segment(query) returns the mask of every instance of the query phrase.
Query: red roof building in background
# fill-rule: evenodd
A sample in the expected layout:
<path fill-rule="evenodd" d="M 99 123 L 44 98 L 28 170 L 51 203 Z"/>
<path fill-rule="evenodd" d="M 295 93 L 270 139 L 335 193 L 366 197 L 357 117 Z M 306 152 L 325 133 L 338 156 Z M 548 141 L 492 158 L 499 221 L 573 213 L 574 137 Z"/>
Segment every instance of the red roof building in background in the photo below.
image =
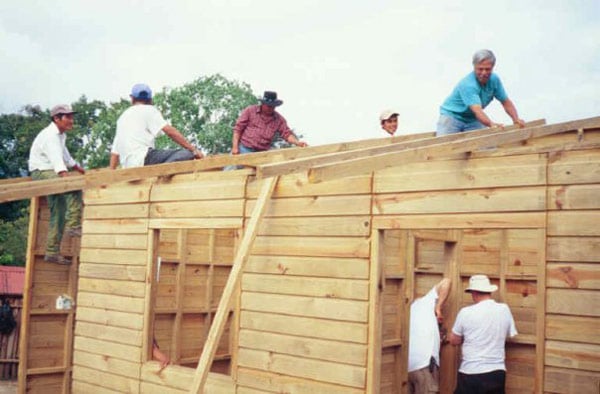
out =
<path fill-rule="evenodd" d="M 0 266 L 0 294 L 21 295 L 23 294 L 25 271 L 25 267 L 5 266 Z"/>

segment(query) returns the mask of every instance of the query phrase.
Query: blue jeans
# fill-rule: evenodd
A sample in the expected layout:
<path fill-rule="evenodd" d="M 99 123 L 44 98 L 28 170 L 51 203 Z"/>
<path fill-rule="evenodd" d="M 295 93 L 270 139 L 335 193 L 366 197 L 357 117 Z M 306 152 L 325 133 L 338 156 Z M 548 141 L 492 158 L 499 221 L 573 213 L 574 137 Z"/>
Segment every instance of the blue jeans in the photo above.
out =
<path fill-rule="evenodd" d="M 245 154 L 249 153 L 258 152 L 258 150 L 246 146 L 240 143 L 238 146 L 239 148 L 239 154 Z M 244 166 L 238 165 L 228 165 L 223 168 L 224 171 L 228 171 L 233 170 L 240 169 L 244 168 Z"/>
<path fill-rule="evenodd" d="M 180 161 L 194 160 L 194 154 L 188 150 L 184 149 L 157 149 L 149 148 L 146 157 L 145 155 L 144 166 L 150 165 L 175 162 Z"/>
<path fill-rule="evenodd" d="M 447 115 L 441 114 L 437 124 L 436 136 L 446 135 L 460 132 L 476 130 L 486 128 L 483 124 L 477 120 L 469 122 L 464 122 Z"/>

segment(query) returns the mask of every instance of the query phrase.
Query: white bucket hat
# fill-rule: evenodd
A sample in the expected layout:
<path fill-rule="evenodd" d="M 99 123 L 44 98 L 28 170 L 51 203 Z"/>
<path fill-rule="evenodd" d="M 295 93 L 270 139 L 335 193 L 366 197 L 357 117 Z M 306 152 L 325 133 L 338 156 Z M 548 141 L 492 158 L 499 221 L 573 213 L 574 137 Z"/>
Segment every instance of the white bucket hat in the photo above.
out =
<path fill-rule="evenodd" d="M 495 285 L 491 285 L 489 278 L 485 275 L 472 275 L 469 281 L 469 285 L 465 292 L 478 291 L 476 292 L 490 293 L 494 292 L 499 288 Z"/>

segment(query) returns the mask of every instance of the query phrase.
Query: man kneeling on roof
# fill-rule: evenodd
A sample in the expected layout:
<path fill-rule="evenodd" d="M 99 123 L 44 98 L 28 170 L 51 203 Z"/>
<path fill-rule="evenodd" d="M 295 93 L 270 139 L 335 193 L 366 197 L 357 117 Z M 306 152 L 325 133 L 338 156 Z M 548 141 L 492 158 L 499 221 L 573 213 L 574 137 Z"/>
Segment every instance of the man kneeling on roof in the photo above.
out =
<path fill-rule="evenodd" d="M 145 84 L 135 84 L 130 94 L 132 106 L 122 113 L 117 122 L 116 133 L 111 152 L 110 169 L 116 169 L 120 162 L 122 168 L 138 167 L 148 165 L 181 161 L 203 158 L 203 153 L 193 145 L 174 127 L 168 124 L 156 107 L 152 105 L 152 92 L 149 86 Z M 184 149 L 155 149 L 155 140 L 162 132 L 172 140 Z"/>

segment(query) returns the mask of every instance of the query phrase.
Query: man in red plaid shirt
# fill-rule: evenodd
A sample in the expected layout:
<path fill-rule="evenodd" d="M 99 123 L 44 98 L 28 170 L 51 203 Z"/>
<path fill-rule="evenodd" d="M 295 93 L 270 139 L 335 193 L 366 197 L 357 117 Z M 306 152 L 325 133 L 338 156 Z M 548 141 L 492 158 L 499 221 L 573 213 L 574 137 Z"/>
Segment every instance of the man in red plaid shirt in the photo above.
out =
<path fill-rule="evenodd" d="M 261 104 L 256 105 L 252 105 L 243 110 L 235 124 L 233 131 L 232 145 L 232 149 L 231 153 L 235 155 L 242 153 L 246 153 L 269 150 L 276 133 L 279 133 L 282 138 L 289 143 L 301 147 L 307 146 L 306 142 L 299 141 L 288 126 L 285 118 L 274 109 L 284 102 L 278 99 L 276 92 L 269 91 L 265 91 L 263 96 L 260 100 Z"/>

